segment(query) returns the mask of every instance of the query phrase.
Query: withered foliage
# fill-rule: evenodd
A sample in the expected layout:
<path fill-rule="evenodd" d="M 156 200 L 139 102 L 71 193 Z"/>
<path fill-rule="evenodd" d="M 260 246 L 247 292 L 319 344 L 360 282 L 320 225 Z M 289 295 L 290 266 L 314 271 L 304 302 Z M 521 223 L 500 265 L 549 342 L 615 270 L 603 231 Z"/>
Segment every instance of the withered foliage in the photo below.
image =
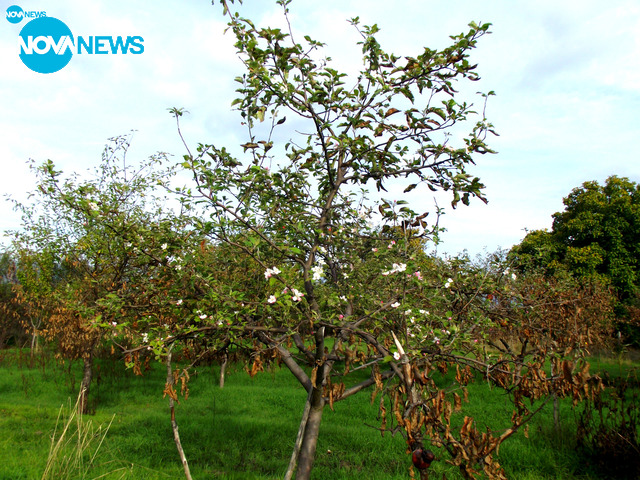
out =
<path fill-rule="evenodd" d="M 552 397 L 569 398 L 576 404 L 586 399 L 593 401 L 600 397 L 603 390 L 602 379 L 589 373 L 589 365 L 584 358 L 590 347 L 606 344 L 611 338 L 612 297 L 608 291 L 596 285 L 566 285 L 545 277 L 533 277 L 526 282 L 492 294 L 489 302 L 479 302 L 470 296 L 461 309 L 452 313 L 463 330 L 465 319 L 472 317 L 472 309 L 481 309 L 492 321 L 485 323 L 482 332 L 475 326 L 479 340 L 477 348 L 463 351 L 462 344 L 420 350 L 419 356 L 403 350 L 402 342 L 397 341 L 398 350 L 402 353 L 395 372 L 398 382 L 384 382 L 379 371 L 374 371 L 375 388 L 386 392 L 391 400 L 379 402 L 383 431 L 403 432 L 410 452 L 429 444 L 448 456 L 447 462 L 458 467 L 464 478 L 506 479 L 506 474 L 495 458 L 501 443 L 521 429 L 525 430 L 528 422 Z M 512 401 L 513 409 L 508 428 L 496 432 L 465 415 L 462 421 L 453 414 L 464 410 L 463 399 L 468 402 L 468 394 L 464 386 L 478 378 L 504 390 Z M 456 371 L 454 385 L 442 386 L 434 380 L 435 372 L 446 372 L 450 367 Z M 427 469 L 419 470 L 422 478 L 428 478 Z"/>

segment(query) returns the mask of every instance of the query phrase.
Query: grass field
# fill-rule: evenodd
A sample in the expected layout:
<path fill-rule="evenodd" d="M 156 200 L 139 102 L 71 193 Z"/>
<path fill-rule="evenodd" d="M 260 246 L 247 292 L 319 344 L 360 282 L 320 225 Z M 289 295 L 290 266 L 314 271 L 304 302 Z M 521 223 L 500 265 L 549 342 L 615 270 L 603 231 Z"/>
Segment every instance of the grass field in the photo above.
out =
<path fill-rule="evenodd" d="M 194 479 L 281 479 L 287 466 L 306 394 L 286 370 L 264 372 L 251 379 L 240 367 L 231 369 L 224 390 L 217 386 L 218 366 L 199 367 L 191 380 L 189 398 L 181 401 L 176 410 L 182 441 Z M 80 429 L 88 445 L 81 460 L 83 473 L 70 472 L 67 478 L 106 479 L 184 479 L 171 431 L 167 399 L 162 398 L 166 371 L 157 365 L 143 377 L 136 377 L 118 362 L 105 360 L 97 370 L 90 398 L 96 413 L 84 417 Z M 79 386 L 80 365 L 62 364 L 44 356 L 30 362 L 28 352 L 11 350 L 0 353 L 0 480 L 42 479 L 56 423 L 58 434 L 64 424 L 58 417 L 61 407 L 68 417 Z M 382 435 L 377 431 L 377 405 L 370 405 L 368 391 L 335 404 L 335 412 L 325 409 L 313 478 L 325 480 L 354 479 L 373 480 L 408 479 L 410 460 L 401 436 Z M 502 445 L 498 459 L 512 479 L 597 479 L 587 461 L 575 451 L 575 415 L 567 404 L 561 404 L 561 432 L 554 432 L 549 404 L 531 425 L 528 439 L 521 431 Z M 465 413 L 474 416 L 480 425 L 487 423 L 496 431 L 507 426 L 511 408 L 503 393 L 481 384 L 470 387 L 470 403 L 463 406 Z M 432 463 L 432 478 L 461 478 L 455 468 L 442 460 Z M 74 421 L 68 436 L 73 440 L 65 451 L 68 456 L 79 438 Z M 625 367 L 603 361 L 595 366 L 624 374 Z M 93 463 L 89 465 L 91 457 L 97 450 Z"/>

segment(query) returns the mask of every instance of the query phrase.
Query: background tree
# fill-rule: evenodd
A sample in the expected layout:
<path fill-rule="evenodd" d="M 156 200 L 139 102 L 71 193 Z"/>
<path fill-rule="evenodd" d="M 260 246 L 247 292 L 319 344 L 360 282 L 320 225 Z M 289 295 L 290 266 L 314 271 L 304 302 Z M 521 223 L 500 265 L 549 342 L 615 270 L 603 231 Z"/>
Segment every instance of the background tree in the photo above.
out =
<path fill-rule="evenodd" d="M 636 295 L 640 280 L 638 258 L 640 251 L 640 245 L 637 240 L 640 236 L 640 186 L 628 179 L 611 175 L 602 186 L 594 181 L 585 183 L 580 187 L 574 189 L 563 201 L 565 207 L 564 211 L 553 214 L 553 224 L 551 232 L 539 231 L 530 232 L 521 243 L 511 251 L 521 265 L 525 266 L 529 264 L 552 269 L 560 264 L 579 277 L 597 277 L 608 281 L 616 288 L 623 298 L 630 298 Z"/>
<path fill-rule="evenodd" d="M 640 285 L 640 216 L 640 186 L 624 177 L 610 176 L 602 186 L 594 181 L 586 182 L 580 187 L 576 188 L 563 200 L 565 211 L 554 213 L 552 231 L 532 231 L 510 252 L 519 269 L 541 268 L 551 274 L 563 268 L 578 278 L 598 280 L 614 286 L 621 301 L 617 309 L 619 315 L 632 323 L 640 322 L 638 297 Z"/>
<path fill-rule="evenodd" d="M 26 342 L 24 329 L 20 322 L 23 317 L 17 305 L 16 298 L 16 288 L 19 282 L 17 274 L 17 263 L 15 255 L 6 250 L 0 256 L 0 350 L 9 346 L 21 346 Z"/>
<path fill-rule="evenodd" d="M 65 179 L 51 161 L 32 167 L 37 177 L 37 190 L 32 193 L 33 204 L 15 204 L 23 213 L 23 230 L 14 233 L 13 247 L 20 255 L 18 272 L 24 304 L 32 306 L 29 318 L 34 318 L 35 312 L 45 320 L 38 331 L 55 343 L 57 354 L 68 359 L 81 359 L 84 365 L 81 386 L 84 395 L 81 405 L 83 412 L 87 411 L 90 386 L 93 374 L 93 360 L 104 340 L 106 326 L 110 335 L 119 333 L 122 312 L 112 308 L 114 300 L 137 288 L 137 280 L 146 276 L 149 265 L 161 261 L 154 254 L 158 236 L 162 234 L 159 205 L 153 193 L 158 177 L 149 171 L 156 158 L 135 169 L 126 164 L 130 137 L 117 137 L 105 148 L 101 164 L 95 169 L 93 178 L 80 179 L 76 174 Z"/>

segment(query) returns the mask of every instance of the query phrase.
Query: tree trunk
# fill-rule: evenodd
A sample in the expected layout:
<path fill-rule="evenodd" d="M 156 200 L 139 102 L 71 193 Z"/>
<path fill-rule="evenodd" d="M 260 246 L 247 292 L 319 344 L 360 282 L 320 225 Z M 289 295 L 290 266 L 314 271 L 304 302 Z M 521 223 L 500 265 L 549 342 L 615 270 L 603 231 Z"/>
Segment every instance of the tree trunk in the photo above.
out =
<path fill-rule="evenodd" d="M 307 422 L 309 417 L 311 402 L 311 392 L 309 392 L 303 413 L 298 432 L 294 448 L 287 471 L 285 475 L 284 480 L 291 480 L 295 471 L 298 460 L 303 438 L 305 431 Z"/>
<path fill-rule="evenodd" d="M 554 426 L 556 435 L 560 434 L 559 408 L 559 400 L 557 394 L 553 393 L 553 414 Z"/>
<path fill-rule="evenodd" d="M 225 375 L 228 362 L 228 356 L 226 353 L 221 364 L 220 376 L 219 381 L 219 387 L 222 388 L 224 387 L 225 379 Z"/>
<path fill-rule="evenodd" d="M 91 354 L 83 358 L 83 377 L 81 383 L 80 390 L 81 394 L 80 409 L 81 414 L 88 414 L 88 398 L 90 390 L 90 386 L 92 378 L 93 370 L 93 358 Z"/>
<path fill-rule="evenodd" d="M 323 388 L 321 383 L 316 387 L 314 387 L 311 396 L 309 414 L 306 423 L 300 449 L 299 459 L 296 480 L 309 480 L 315 456 L 320 426 L 325 402 L 323 398 Z M 318 370 L 325 370 L 321 366 Z"/>
<path fill-rule="evenodd" d="M 178 429 L 177 421 L 175 415 L 175 402 L 171 392 L 169 395 L 169 403 L 171 419 L 171 423 L 174 439 L 187 480 L 192 480 L 188 463 L 186 456 L 182 447 Z M 172 389 L 174 382 L 172 367 L 172 350 L 171 352 L 172 345 L 169 350 L 166 361 L 167 375 L 167 390 Z"/>
<path fill-rule="evenodd" d="M 38 330 L 41 324 L 42 324 L 42 320 L 38 318 L 37 325 L 32 318 L 30 318 L 30 322 L 32 327 L 32 333 L 31 346 L 30 355 L 33 360 L 34 355 L 40 351 L 39 336 Z"/>

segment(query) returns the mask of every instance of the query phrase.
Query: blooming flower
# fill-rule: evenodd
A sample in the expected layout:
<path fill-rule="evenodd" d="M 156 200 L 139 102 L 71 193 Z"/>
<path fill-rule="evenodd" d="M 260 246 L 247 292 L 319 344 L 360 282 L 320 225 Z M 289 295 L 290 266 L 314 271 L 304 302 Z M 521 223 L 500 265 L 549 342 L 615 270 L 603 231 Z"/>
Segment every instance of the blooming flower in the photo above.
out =
<path fill-rule="evenodd" d="M 166 250 L 168 246 L 168 244 L 167 243 L 163 243 L 161 246 L 161 249 Z"/>
<path fill-rule="evenodd" d="M 393 307 L 391 308 L 396 308 L 400 306 L 400 303 L 399 302 L 395 302 L 389 306 Z"/>
<path fill-rule="evenodd" d="M 313 275 L 313 280 L 316 281 L 320 280 L 321 279 L 323 275 L 323 271 L 322 266 L 318 266 L 320 265 L 312 267 Z"/>
<path fill-rule="evenodd" d="M 111 325 L 114 327 L 118 326 L 117 325 L 117 322 L 113 321 L 112 323 L 111 321 Z"/>
<path fill-rule="evenodd" d="M 436 344 L 440 344 L 440 339 L 438 337 L 434 337 L 433 343 L 434 342 Z"/>
<path fill-rule="evenodd" d="M 142 337 L 142 341 L 145 343 L 149 342 L 148 341 L 148 335 L 147 333 L 143 333 Z"/>
<path fill-rule="evenodd" d="M 182 265 L 176 265 L 175 269 L 178 271 L 182 270 Z"/>
<path fill-rule="evenodd" d="M 395 360 L 400 360 L 401 356 L 399 352 L 395 352 L 394 351 L 393 356 Z"/>
<path fill-rule="evenodd" d="M 280 274 L 282 272 L 276 267 L 272 267 L 274 268 L 267 268 L 267 269 L 264 273 L 266 279 L 269 279 L 271 276 Z"/>
<path fill-rule="evenodd" d="M 402 263 L 398 264 L 394 263 L 391 270 L 382 272 L 383 273 L 381 274 L 386 276 L 394 273 L 406 271 L 406 264 Z"/>
<path fill-rule="evenodd" d="M 91 210 L 96 210 L 98 209 L 98 205 L 94 202 L 89 202 L 89 206 Z"/>
<path fill-rule="evenodd" d="M 198 316 L 200 317 L 199 318 L 203 320 L 207 318 L 207 315 L 206 314 L 202 314 Z"/>
<path fill-rule="evenodd" d="M 514 273 L 513 274 L 512 272 L 511 277 L 514 282 L 517 278 L 516 274 Z"/>
<path fill-rule="evenodd" d="M 178 306 L 182 305 L 183 301 L 184 300 L 180 299 L 176 302 L 176 306 L 177 304 Z"/>
<path fill-rule="evenodd" d="M 448 278 L 446 283 L 444 284 L 444 288 L 449 288 L 453 282 L 453 279 L 452 278 Z"/>
<path fill-rule="evenodd" d="M 275 295 L 271 295 L 268 299 L 268 303 L 272 304 L 276 302 L 277 300 L 276 296 Z"/>
<path fill-rule="evenodd" d="M 292 289 L 293 297 L 292 295 L 292 300 L 297 302 L 302 300 L 302 298 L 304 295 L 303 293 L 294 288 Z"/>

